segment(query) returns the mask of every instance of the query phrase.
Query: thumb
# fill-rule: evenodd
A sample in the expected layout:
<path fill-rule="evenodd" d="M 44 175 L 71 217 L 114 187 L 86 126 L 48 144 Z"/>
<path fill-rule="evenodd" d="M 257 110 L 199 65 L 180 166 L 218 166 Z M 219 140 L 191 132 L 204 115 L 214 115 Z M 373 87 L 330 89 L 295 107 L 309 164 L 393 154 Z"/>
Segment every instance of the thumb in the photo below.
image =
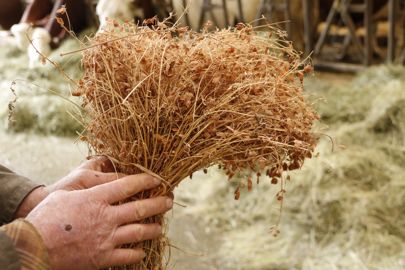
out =
<path fill-rule="evenodd" d="M 97 171 L 106 173 L 111 172 L 115 172 L 116 170 L 114 165 L 112 161 L 106 156 L 91 156 L 90 159 L 83 163 L 78 167 L 81 169 L 85 169 Z"/>

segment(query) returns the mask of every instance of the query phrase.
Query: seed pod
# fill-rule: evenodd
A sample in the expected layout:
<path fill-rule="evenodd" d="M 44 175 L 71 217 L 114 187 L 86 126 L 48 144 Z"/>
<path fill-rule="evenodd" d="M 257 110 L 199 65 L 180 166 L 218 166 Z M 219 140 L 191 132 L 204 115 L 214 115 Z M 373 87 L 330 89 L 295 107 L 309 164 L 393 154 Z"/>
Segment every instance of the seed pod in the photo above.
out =
<path fill-rule="evenodd" d="M 299 71 L 303 70 L 299 56 L 287 41 L 280 40 L 279 33 L 271 28 L 268 34 L 273 36 L 265 42 L 266 37 L 257 33 L 254 27 L 241 24 L 236 27 L 241 30 L 228 29 L 207 33 L 208 28 L 198 33 L 179 28 L 178 33 L 184 33 L 184 37 L 176 36 L 176 26 L 166 27 L 154 19 L 144 22 L 152 27 L 137 26 L 127 23 L 123 27 L 113 28 L 117 23 L 110 23 L 106 30 L 92 38 L 83 53 L 84 76 L 78 88 L 89 116 L 86 126 L 87 141 L 96 154 L 106 154 L 111 157 L 120 172 L 130 174 L 146 169 L 163 178 L 165 184 L 155 191 L 138 194 L 141 200 L 157 194 L 163 194 L 177 186 L 186 176 L 215 164 L 220 164 L 231 180 L 235 174 L 250 176 L 250 181 L 245 178 L 233 187 L 235 200 L 239 200 L 241 191 L 252 189 L 256 171 L 269 173 L 271 179 L 276 178 L 277 183 L 282 181 L 283 164 L 302 163 L 307 151 L 313 151 L 317 137 L 312 132 L 312 124 L 318 117 L 302 97 L 303 87 L 299 82 Z M 141 269 L 161 269 L 162 245 L 163 238 L 139 244 L 148 254 Z M 164 220 L 159 214 L 153 221 Z M 283 200 L 284 193 L 279 193 L 278 199 Z M 100 142 L 104 145 L 103 150 L 98 147 Z M 288 76 L 294 77 L 291 81 L 286 81 Z M 261 176 L 257 173 L 257 184 Z"/>
<path fill-rule="evenodd" d="M 308 66 L 307 64 L 304 68 L 304 73 L 309 73 L 313 71 L 313 67 L 312 66 L 308 64 Z"/>
<path fill-rule="evenodd" d="M 228 180 L 231 180 L 234 175 L 234 172 L 229 172 L 228 176 Z"/>
<path fill-rule="evenodd" d="M 299 79 L 302 84 L 304 79 L 304 73 L 302 71 L 298 71 L 300 72 L 297 72 L 297 76 Z"/>
<path fill-rule="evenodd" d="M 282 167 L 284 171 L 288 170 L 288 164 L 287 163 L 283 163 Z"/>
<path fill-rule="evenodd" d="M 239 200 L 240 196 L 240 187 L 238 186 L 234 193 L 234 196 L 235 200 Z"/>
<path fill-rule="evenodd" d="M 252 189 L 252 181 L 250 176 L 249 176 L 247 181 L 248 191 L 251 191 Z"/>
<path fill-rule="evenodd" d="M 71 92 L 72 96 L 81 96 L 82 94 L 82 92 L 78 89 L 76 90 L 75 90 Z"/>
<path fill-rule="evenodd" d="M 293 163 L 289 165 L 289 170 L 294 170 L 300 168 L 300 165 L 298 161 L 294 161 Z"/>

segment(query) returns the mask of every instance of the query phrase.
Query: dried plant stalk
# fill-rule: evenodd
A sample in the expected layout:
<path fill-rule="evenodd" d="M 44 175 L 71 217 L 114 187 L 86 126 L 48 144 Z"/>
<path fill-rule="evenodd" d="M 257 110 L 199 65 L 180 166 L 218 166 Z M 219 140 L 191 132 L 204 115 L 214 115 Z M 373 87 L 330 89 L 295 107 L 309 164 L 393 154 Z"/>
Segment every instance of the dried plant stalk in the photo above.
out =
<path fill-rule="evenodd" d="M 82 97 L 90 119 L 87 124 L 85 138 L 96 153 L 106 155 L 115 161 L 119 171 L 130 174 L 145 172 L 153 173 L 165 180 L 158 190 L 142 194 L 141 198 L 165 194 L 173 189 L 184 179 L 196 171 L 218 163 L 230 178 L 237 174 L 247 175 L 247 189 L 252 189 L 252 174 L 264 172 L 276 183 L 282 180 L 282 172 L 300 168 L 305 158 L 310 157 L 317 140 L 311 129 L 318 116 L 303 99 L 303 74 L 308 68 L 302 68 L 303 64 L 291 44 L 283 39 L 283 32 L 270 27 L 264 34 L 259 34 L 249 25 L 239 24 L 234 28 L 212 32 L 204 31 L 200 33 L 154 21 L 151 27 L 128 24 L 119 25 L 112 21 L 106 30 L 89 40 L 89 47 L 83 50 L 84 75 L 76 92 Z M 162 258 L 167 241 L 163 238 L 140 244 L 148 254 L 140 265 L 112 268 L 117 269 L 164 269 Z M 163 216 L 158 216 L 143 222 L 163 222 Z M 235 198 L 239 198 L 240 186 L 235 193 Z M 279 195 L 282 200 L 282 190 Z"/>

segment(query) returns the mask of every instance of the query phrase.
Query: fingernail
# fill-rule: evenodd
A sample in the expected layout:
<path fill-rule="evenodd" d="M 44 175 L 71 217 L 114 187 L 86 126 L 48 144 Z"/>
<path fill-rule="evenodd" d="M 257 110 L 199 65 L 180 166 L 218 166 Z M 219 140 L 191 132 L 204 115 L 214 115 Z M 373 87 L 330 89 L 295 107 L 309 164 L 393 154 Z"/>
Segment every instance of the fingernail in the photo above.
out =
<path fill-rule="evenodd" d="M 159 234 L 160 235 L 161 234 L 163 230 L 161 225 L 158 225 L 157 227 L 157 231 Z"/>
<path fill-rule="evenodd" d="M 146 253 L 143 249 L 142 252 L 144 253 L 141 255 L 142 259 L 146 257 Z"/>
<path fill-rule="evenodd" d="M 173 204 L 173 200 L 169 198 L 166 199 L 166 204 L 167 208 L 170 208 L 168 209 L 172 208 Z"/>
<path fill-rule="evenodd" d="M 153 178 L 153 182 L 157 185 L 159 185 L 161 182 L 161 180 L 157 178 Z"/>

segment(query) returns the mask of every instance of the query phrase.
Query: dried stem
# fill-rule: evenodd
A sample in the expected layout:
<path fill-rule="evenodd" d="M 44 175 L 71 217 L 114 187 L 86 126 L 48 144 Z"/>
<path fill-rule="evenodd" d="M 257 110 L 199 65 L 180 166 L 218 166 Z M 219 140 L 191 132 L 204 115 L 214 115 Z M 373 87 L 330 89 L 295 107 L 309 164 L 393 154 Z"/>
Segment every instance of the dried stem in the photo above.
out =
<path fill-rule="evenodd" d="M 282 172 L 300 168 L 305 158 L 310 157 L 318 137 L 311 131 L 313 123 L 319 117 L 303 99 L 303 78 L 305 69 L 297 51 L 293 50 L 291 43 L 284 40 L 282 32 L 269 26 L 268 32 L 257 33 L 252 26 L 240 24 L 231 29 L 198 33 L 182 28 L 157 22 L 153 27 L 138 26 L 128 23 L 120 25 L 112 21 L 109 27 L 91 39 L 83 51 L 84 75 L 76 92 L 82 95 L 84 106 L 90 117 L 86 129 L 86 139 L 96 153 L 109 156 L 114 160 L 119 171 L 130 174 L 144 172 L 152 173 L 165 180 L 160 188 L 151 192 L 146 192 L 136 199 L 165 194 L 173 189 L 184 179 L 196 171 L 218 163 L 231 179 L 235 174 L 245 173 L 249 176 L 247 188 L 251 189 L 250 174 L 264 172 L 276 182 L 282 183 Z M 139 244 L 149 254 L 140 265 L 112 268 L 117 269 L 164 269 L 162 258 L 168 241 L 164 238 Z M 143 221 L 163 223 L 163 216 L 159 216 Z M 239 188 L 234 198 L 239 198 Z M 281 191 L 279 201 L 283 200 Z"/>

